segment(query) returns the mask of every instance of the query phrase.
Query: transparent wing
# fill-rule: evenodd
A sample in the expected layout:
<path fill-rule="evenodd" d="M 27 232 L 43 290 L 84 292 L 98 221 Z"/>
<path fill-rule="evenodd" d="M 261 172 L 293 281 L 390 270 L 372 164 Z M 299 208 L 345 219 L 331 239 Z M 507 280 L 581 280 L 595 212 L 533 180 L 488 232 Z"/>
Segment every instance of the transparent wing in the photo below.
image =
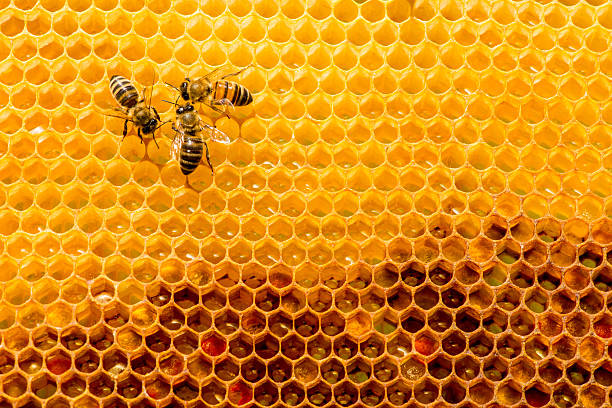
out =
<path fill-rule="evenodd" d="M 221 79 L 230 79 L 240 74 L 252 66 L 252 64 L 242 69 L 236 68 L 230 65 L 224 65 L 217 68 L 207 74 L 203 75 L 202 79 L 204 78 L 211 82 L 214 82 Z"/>
<path fill-rule="evenodd" d="M 174 160 L 178 160 L 180 151 L 181 145 L 183 142 L 183 138 L 184 134 L 182 133 L 176 132 L 176 133 L 171 145 L 171 153 L 172 157 Z"/>
<path fill-rule="evenodd" d="M 229 137 L 226 134 L 215 127 L 209 126 L 211 125 L 204 124 L 203 127 L 204 132 L 207 133 L 210 140 L 220 143 L 225 144 L 229 144 L 231 141 Z"/>

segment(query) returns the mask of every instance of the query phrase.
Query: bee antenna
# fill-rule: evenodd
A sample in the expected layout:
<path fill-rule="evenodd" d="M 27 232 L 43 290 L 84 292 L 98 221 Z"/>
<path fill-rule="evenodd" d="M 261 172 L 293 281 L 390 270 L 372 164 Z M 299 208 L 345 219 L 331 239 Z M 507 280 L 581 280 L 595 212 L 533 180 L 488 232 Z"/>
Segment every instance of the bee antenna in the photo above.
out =
<path fill-rule="evenodd" d="M 177 103 L 175 102 L 164 100 L 162 99 L 163 102 L 169 103 L 175 105 L 177 105 Z"/>
<path fill-rule="evenodd" d="M 175 86 L 169 83 L 165 82 L 164 81 L 165 85 L 166 85 L 180 92 L 180 90 Z"/>

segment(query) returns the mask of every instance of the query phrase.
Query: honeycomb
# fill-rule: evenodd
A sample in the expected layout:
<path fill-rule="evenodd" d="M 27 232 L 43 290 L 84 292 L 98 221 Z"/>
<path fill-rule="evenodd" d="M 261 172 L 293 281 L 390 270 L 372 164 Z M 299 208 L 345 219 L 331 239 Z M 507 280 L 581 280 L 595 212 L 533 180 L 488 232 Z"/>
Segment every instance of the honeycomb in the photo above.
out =
<path fill-rule="evenodd" d="M 605 0 L 515 1 L 493 0 L 202 0 L 0 0 L 0 336 L 0 408 L 309 406 L 402 407 L 596 407 L 612 405 L 612 82 L 612 6 Z M 179 84 L 185 76 L 198 77 L 220 66 L 244 67 L 254 65 L 237 79 L 254 94 L 255 102 L 226 118 L 200 106 L 201 116 L 231 137 L 230 146 L 210 142 L 214 178 L 204 165 L 186 179 L 169 153 L 173 132 L 168 125 L 158 134 L 159 150 L 150 139 L 141 144 L 134 130 L 121 142 L 122 120 L 104 115 L 114 103 L 107 86 L 110 75 L 121 74 L 149 93 L 163 117 L 171 119 L 173 91 L 162 83 Z"/>

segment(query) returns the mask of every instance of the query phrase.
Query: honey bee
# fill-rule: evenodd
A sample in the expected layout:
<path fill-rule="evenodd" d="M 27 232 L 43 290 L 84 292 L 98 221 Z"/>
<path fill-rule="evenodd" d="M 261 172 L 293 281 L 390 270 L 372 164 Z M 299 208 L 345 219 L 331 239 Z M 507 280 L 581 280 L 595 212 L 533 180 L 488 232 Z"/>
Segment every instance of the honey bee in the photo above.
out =
<path fill-rule="evenodd" d="M 144 91 L 142 97 L 131 82 L 123 76 L 117 75 L 113 75 L 110 80 L 109 85 L 110 90 L 114 98 L 120 106 L 120 108 L 113 108 L 126 116 L 106 115 L 124 119 L 123 138 L 127 135 L 128 122 L 132 122 L 136 126 L 140 140 L 143 142 L 143 134 L 147 135 L 151 134 L 156 146 L 159 147 L 155 138 L 155 131 L 168 122 L 162 122 L 156 108 L 150 105 L 151 96 L 149 99 L 149 105 L 146 105 Z"/>
<path fill-rule="evenodd" d="M 235 82 L 227 80 L 227 78 L 239 75 L 251 66 L 249 66 L 237 72 L 226 74 L 227 68 L 218 68 L 206 75 L 193 81 L 189 78 L 185 78 L 178 89 L 170 84 L 166 84 L 180 92 L 180 98 L 188 102 L 195 103 L 204 103 L 212 109 L 229 117 L 227 110 L 221 110 L 218 106 L 232 107 L 237 106 L 246 106 L 253 102 L 253 96 L 247 88 Z"/>
<path fill-rule="evenodd" d="M 200 163 L 205 149 L 206 153 L 206 160 L 214 176 L 214 170 L 210 160 L 210 156 L 208 146 L 203 136 L 204 131 L 213 141 L 225 144 L 230 143 L 230 139 L 226 134 L 211 126 L 201 121 L 193 105 L 188 103 L 185 105 L 178 105 L 176 112 L 176 119 L 172 126 L 173 129 L 176 133 L 172 143 L 172 153 L 174 158 L 178 160 L 181 171 L 184 175 L 188 175 L 194 172 Z"/>

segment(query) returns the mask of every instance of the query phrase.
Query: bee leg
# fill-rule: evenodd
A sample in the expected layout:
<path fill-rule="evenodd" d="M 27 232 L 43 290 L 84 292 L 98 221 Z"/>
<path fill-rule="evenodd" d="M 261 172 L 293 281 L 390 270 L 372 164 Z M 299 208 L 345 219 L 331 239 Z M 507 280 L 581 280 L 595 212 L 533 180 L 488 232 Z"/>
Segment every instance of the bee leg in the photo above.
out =
<path fill-rule="evenodd" d="M 156 140 L 155 136 L 155 132 L 153 132 L 152 135 L 153 140 L 157 148 L 159 149 L 159 146 Z"/>
<path fill-rule="evenodd" d="M 141 133 L 141 129 L 139 127 L 138 129 L 138 137 L 140 138 L 141 142 L 141 144 L 144 143 L 143 138 Z"/>
<path fill-rule="evenodd" d="M 128 119 L 127 121 L 127 118 L 124 122 L 123 135 L 122 141 L 124 140 L 127 134 Z"/>
<path fill-rule="evenodd" d="M 204 142 L 204 144 L 206 151 L 206 156 L 207 162 L 211 170 L 211 174 L 214 175 L 214 170 L 210 160 L 210 156 L 208 146 L 206 142 Z"/>
<path fill-rule="evenodd" d="M 230 114 L 223 110 L 222 110 L 211 104 L 210 103 L 209 107 L 215 111 L 220 113 L 224 115 L 228 118 L 230 118 Z"/>
<path fill-rule="evenodd" d="M 155 114 L 157 120 L 160 121 L 161 121 L 160 115 L 159 114 L 154 106 L 151 106 L 151 107 L 153 110 Z"/>

